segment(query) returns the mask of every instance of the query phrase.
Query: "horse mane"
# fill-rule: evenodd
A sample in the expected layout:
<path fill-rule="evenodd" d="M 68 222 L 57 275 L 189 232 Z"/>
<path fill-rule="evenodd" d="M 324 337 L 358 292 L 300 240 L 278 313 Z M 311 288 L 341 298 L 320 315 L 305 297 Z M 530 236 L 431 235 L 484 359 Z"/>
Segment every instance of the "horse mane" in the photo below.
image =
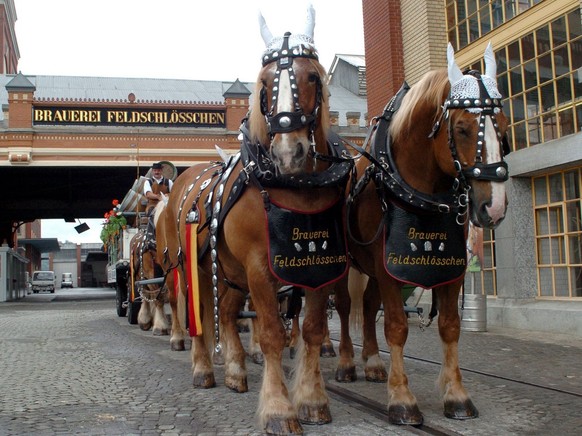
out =
<path fill-rule="evenodd" d="M 390 127 L 390 133 L 394 142 L 398 142 L 407 137 L 412 129 L 417 129 L 418 125 L 412 125 L 413 119 L 419 119 L 414 116 L 419 110 L 429 111 L 435 114 L 429 125 L 432 126 L 440 114 L 440 109 L 449 91 L 450 87 L 446 68 L 427 72 L 421 80 L 412 86 L 404 98 L 399 109 L 395 114 Z"/>
<path fill-rule="evenodd" d="M 162 195 L 163 199 L 156 204 L 154 211 L 154 226 L 156 226 L 158 222 L 160 216 L 162 212 L 165 208 L 168 202 L 169 196 L 162 193 Z"/>
<path fill-rule="evenodd" d="M 252 142 L 257 142 L 263 144 L 269 144 L 269 137 L 265 118 L 261 111 L 261 101 L 260 97 L 263 86 L 259 76 L 255 85 L 254 97 L 249 116 L 249 126 L 250 138 Z M 320 78 L 322 89 L 322 99 L 319 111 L 317 123 L 318 126 L 325 126 L 326 128 L 322 129 L 317 129 L 316 133 L 317 137 L 317 143 L 323 142 L 327 141 L 327 127 L 330 125 L 329 106 L 329 91 L 327 83 L 327 74 L 323 66 L 316 60 L 308 59 L 316 68 Z"/>

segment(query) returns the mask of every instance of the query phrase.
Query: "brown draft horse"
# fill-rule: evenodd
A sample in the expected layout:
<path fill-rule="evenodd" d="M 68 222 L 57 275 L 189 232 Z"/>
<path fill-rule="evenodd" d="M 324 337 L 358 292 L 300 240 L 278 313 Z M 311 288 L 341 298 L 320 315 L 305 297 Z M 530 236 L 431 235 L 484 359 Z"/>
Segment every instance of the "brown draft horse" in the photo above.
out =
<path fill-rule="evenodd" d="M 130 243 L 130 261 L 131 263 L 128 287 L 129 291 L 134 297 L 142 300 L 137 318 L 137 322 L 140 328 L 145 331 L 152 329 L 153 334 L 157 336 L 165 335 L 169 335 L 169 326 L 164 311 L 164 305 L 167 299 L 167 292 L 158 285 L 151 284 L 143 285 L 136 283 L 142 280 L 152 279 L 157 276 L 161 276 L 161 269 L 156 260 L 156 254 L 155 250 L 148 248 L 146 232 L 140 229 L 133 237 Z M 162 210 L 162 206 L 158 209 Z"/>
<path fill-rule="evenodd" d="M 196 301 L 195 290 L 199 290 L 200 311 L 203 323 L 203 335 L 192 336 L 192 365 L 194 386 L 205 388 L 215 386 L 211 351 L 224 353 L 226 385 L 239 393 L 248 390 L 244 351 L 237 331 L 236 318 L 247 294 L 251 297 L 257 316 L 260 346 L 264 357 L 264 371 L 258 410 L 260 424 L 268 434 L 303 434 L 301 423 L 322 424 L 332 421 L 319 363 L 320 348 L 324 337 L 328 296 L 334 282 L 347 272 L 347 245 L 344 238 L 343 197 L 352 166 L 352 159 L 337 137 L 329 134 L 329 108 L 325 74 L 313 45 L 314 11 L 310 7 L 305 33 L 273 38 L 261 16 L 261 32 L 266 46 L 249 116 L 241 127 L 242 144 L 240 152 L 219 162 L 191 167 L 182 173 L 175 181 L 162 217 L 165 236 L 157 232 L 158 250 L 166 271 L 176 269 L 179 293 L 176 299 L 177 314 L 175 318 L 183 331 L 186 300 Z M 296 366 L 292 389 L 288 390 L 282 365 L 282 355 L 286 339 L 277 297 L 278 290 L 287 283 L 307 288 L 302 333 L 303 345 L 295 358 Z M 186 275 L 193 277 L 191 264 L 197 259 L 198 288 Z M 189 318 L 190 336 L 196 323 Z M 194 225 L 198 226 L 196 240 L 192 240 Z M 160 237 L 164 237 L 166 248 L 161 248 Z"/>
<path fill-rule="evenodd" d="M 392 423 L 419 425 L 423 419 L 415 397 L 409 389 L 402 352 L 409 332 L 400 289 L 407 283 L 432 289 L 439 310 L 438 327 L 443 349 L 443 361 L 438 382 L 443 394 L 445 416 L 456 419 L 477 418 L 478 413 L 462 383 L 458 360 L 458 343 L 460 332 L 458 300 L 466 266 L 465 244 L 469 219 L 477 227 L 494 228 L 504 219 L 507 203 L 504 184 L 508 177 L 507 165 L 503 160 L 503 152 L 507 152 L 505 139 L 507 120 L 501 109 L 501 98 L 496 85 L 495 59 L 490 45 L 485 52 L 486 72 L 482 75 L 474 71 L 463 74 L 455 63 L 453 49 L 449 45 L 448 54 L 449 66 L 447 70 L 429 72 L 410 89 L 405 85 L 389 104 L 373 128 L 370 146 L 361 151 L 367 159 L 360 159 L 356 167 L 358 178 L 352 182 L 348 200 L 348 243 L 354 266 L 370 278 L 364 294 L 363 352 L 366 380 L 387 381 L 389 418 Z M 356 379 L 352 344 L 349 333 L 350 300 L 347 283 L 344 279 L 336 289 L 336 307 L 341 319 L 340 357 L 336 373 L 336 380 L 348 382 Z M 390 349 L 390 367 L 388 375 L 378 354 L 375 330 L 375 319 L 380 303 L 384 306 L 384 333 Z"/>

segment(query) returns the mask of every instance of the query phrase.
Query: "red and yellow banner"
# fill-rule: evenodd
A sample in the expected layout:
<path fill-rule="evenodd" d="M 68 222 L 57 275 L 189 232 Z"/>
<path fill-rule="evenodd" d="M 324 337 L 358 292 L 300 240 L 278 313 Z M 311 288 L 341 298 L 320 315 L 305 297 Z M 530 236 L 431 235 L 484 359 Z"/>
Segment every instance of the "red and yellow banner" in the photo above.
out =
<path fill-rule="evenodd" d="M 200 309 L 199 287 L 198 280 L 197 249 L 197 231 L 198 223 L 186 224 L 186 228 L 187 272 L 187 278 L 189 298 L 188 299 L 189 333 L 191 337 L 202 335 L 202 327 Z"/>

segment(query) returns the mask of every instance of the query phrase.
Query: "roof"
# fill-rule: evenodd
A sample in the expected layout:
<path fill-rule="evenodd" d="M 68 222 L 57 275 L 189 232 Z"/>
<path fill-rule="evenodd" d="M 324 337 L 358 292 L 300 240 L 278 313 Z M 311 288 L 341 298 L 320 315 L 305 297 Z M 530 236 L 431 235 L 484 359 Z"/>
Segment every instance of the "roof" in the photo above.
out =
<path fill-rule="evenodd" d="M 237 94 L 252 95 L 255 87 L 255 82 L 241 82 L 237 79 L 231 82 L 203 80 L 100 77 L 77 76 L 15 75 L 0 75 L 0 105 L 8 105 L 8 96 L 6 85 L 18 76 L 18 83 L 29 83 L 36 88 L 33 100 L 42 102 L 117 103 L 129 103 L 129 94 L 136 96 L 134 103 L 187 104 L 224 104 L 224 94 L 228 92 Z M 346 125 L 345 112 L 359 112 L 363 115 L 367 110 L 367 100 L 335 85 L 330 85 L 330 110 L 340 112 L 340 125 Z M 0 121 L 4 114 L 0 111 Z M 365 125 L 362 117 L 361 125 Z"/>
<path fill-rule="evenodd" d="M 36 76 L 24 76 L 36 89 L 34 96 L 35 101 L 100 102 L 129 102 L 128 97 L 132 92 L 135 96 L 135 103 L 189 103 L 224 104 L 223 94 L 236 82 L 172 79 L 126 78 L 76 76 L 52 76 L 38 75 Z M 16 76 L 12 75 L 0 75 L 0 98 L 3 103 L 7 103 L 7 93 L 4 86 Z M 254 83 L 246 83 L 249 92 L 254 87 Z"/>
<path fill-rule="evenodd" d="M 86 256 L 85 262 L 90 262 L 107 261 L 108 259 L 108 255 L 106 252 L 100 251 L 92 251 L 87 253 L 87 258 Z"/>
<path fill-rule="evenodd" d="M 55 252 L 60 251 L 60 247 L 57 238 L 18 238 L 18 245 L 30 245 L 34 247 L 41 253 L 51 252 Z"/>
<path fill-rule="evenodd" d="M 359 68 L 367 66 L 366 65 L 365 60 L 365 56 L 363 55 L 338 54 L 337 54 L 334 60 L 338 59 L 343 60 L 348 63 L 354 66 Z"/>

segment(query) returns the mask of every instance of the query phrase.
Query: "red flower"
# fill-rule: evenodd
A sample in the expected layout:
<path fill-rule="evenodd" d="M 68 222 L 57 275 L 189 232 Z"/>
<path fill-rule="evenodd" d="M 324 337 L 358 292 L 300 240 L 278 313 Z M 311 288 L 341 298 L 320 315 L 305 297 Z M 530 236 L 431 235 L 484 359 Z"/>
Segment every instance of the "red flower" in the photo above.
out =
<path fill-rule="evenodd" d="M 116 199 L 112 199 L 114 200 L 112 202 L 113 206 L 117 206 L 119 203 L 120 202 Z"/>

